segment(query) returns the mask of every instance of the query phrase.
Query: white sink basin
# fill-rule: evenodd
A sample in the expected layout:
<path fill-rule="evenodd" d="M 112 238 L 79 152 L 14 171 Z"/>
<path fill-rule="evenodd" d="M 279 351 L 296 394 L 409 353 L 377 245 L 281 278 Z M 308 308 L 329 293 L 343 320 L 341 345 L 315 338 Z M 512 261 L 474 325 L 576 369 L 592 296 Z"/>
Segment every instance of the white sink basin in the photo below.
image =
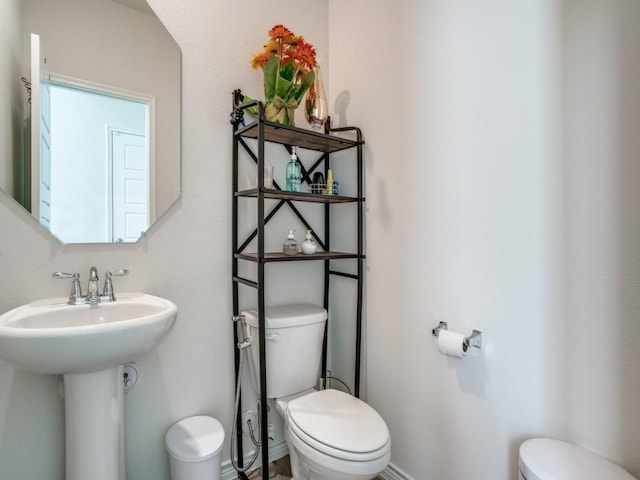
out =
<path fill-rule="evenodd" d="M 64 382 L 66 453 L 65 480 L 122 480 L 126 479 L 124 457 L 124 413 L 123 364 L 131 361 L 134 356 L 151 349 L 170 331 L 176 319 L 177 307 L 170 301 L 150 295 L 138 293 L 134 294 L 120 294 L 115 302 L 106 302 L 95 305 L 69 305 L 61 298 L 37 301 L 14 309 L 0 316 L 0 357 L 20 369 L 46 374 L 63 374 Z"/>
<path fill-rule="evenodd" d="M 86 373 L 107 369 L 131 361 L 133 356 L 151 349 L 169 332 L 175 322 L 177 307 L 171 301 L 147 294 L 120 294 L 115 302 L 106 302 L 95 305 L 66 305 L 67 299 L 59 298 L 38 301 L 13 309 L 0 317 L 0 357 L 18 368 L 37 373 L 50 374 Z"/>

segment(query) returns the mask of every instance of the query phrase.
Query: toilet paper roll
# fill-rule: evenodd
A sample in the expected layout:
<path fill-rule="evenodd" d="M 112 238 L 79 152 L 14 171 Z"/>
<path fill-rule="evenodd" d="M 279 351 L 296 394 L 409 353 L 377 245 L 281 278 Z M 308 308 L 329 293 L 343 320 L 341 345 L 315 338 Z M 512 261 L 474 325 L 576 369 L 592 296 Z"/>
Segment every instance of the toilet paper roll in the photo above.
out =
<path fill-rule="evenodd" d="M 467 347 L 464 342 L 465 338 L 463 334 L 446 330 L 441 330 L 438 334 L 437 342 L 439 351 L 444 354 L 461 358 L 466 355 Z"/>

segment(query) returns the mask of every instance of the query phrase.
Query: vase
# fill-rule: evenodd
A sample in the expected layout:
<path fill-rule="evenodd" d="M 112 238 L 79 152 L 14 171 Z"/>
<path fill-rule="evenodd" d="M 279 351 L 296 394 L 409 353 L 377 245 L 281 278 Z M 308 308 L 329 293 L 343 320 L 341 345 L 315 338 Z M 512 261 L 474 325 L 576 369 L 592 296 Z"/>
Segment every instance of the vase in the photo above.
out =
<path fill-rule="evenodd" d="M 325 123 L 328 117 L 328 110 L 326 96 L 321 71 L 319 66 L 315 66 L 314 69 L 315 78 L 307 93 L 305 105 L 305 112 L 306 118 L 311 128 L 315 130 L 322 131 Z"/>

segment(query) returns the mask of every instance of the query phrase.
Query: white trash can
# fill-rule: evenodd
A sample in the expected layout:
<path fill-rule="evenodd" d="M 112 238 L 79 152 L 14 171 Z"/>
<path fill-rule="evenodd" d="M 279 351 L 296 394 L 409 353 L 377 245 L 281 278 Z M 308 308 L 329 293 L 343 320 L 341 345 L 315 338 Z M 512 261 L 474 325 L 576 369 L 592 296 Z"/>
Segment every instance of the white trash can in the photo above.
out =
<path fill-rule="evenodd" d="M 172 480 L 220 480 L 221 472 L 220 452 L 224 441 L 224 430 L 222 424 L 216 419 L 206 416 L 194 416 L 182 420 L 173 425 L 168 431 L 165 437 L 165 444 L 170 457 L 170 471 Z"/>

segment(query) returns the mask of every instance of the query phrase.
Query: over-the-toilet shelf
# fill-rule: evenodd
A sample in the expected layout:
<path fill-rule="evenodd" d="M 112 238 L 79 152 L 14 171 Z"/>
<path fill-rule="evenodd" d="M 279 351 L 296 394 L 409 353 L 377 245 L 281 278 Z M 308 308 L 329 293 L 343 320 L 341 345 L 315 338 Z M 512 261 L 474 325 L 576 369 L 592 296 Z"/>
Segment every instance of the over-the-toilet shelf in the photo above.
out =
<path fill-rule="evenodd" d="M 357 300 L 354 318 L 356 335 L 355 350 L 354 394 L 358 398 L 360 393 L 360 379 L 364 269 L 364 182 L 363 139 L 361 131 L 355 127 L 331 128 L 330 119 L 326 123 L 324 133 L 267 121 L 264 114 L 264 106 L 259 102 L 243 103 L 244 95 L 238 90 L 233 93 L 231 119 L 233 130 L 232 267 L 233 297 L 233 316 L 240 315 L 239 290 L 241 285 L 254 288 L 257 295 L 258 344 L 265 345 L 265 265 L 277 262 L 324 261 L 324 309 L 329 310 L 329 291 L 331 278 L 338 277 L 351 279 L 357 282 Z M 282 145 L 290 154 L 294 147 L 320 152 L 321 156 L 313 165 L 308 165 L 308 170 L 303 170 L 302 181 L 311 185 L 313 173 L 322 169 L 325 179 L 331 166 L 331 154 L 353 149 L 357 172 L 354 179 L 356 195 L 352 196 L 285 191 L 279 188 L 264 188 L 265 143 Z M 265 238 L 267 234 L 267 225 L 272 218 L 287 210 L 294 218 L 305 226 L 305 230 L 312 230 L 318 249 L 315 253 L 307 254 L 287 255 L 282 252 L 265 252 Z M 332 251 L 329 233 L 331 224 L 331 207 L 338 204 L 352 204 L 356 211 L 357 221 L 354 225 L 353 234 L 357 241 L 353 251 L 341 252 Z M 255 229 L 242 239 L 239 233 L 239 212 L 238 203 L 240 198 L 255 199 L 258 213 Z M 258 187 L 239 189 L 239 151 L 246 152 L 257 168 Z M 298 202 L 323 204 L 324 226 L 318 229 L 324 233 L 319 236 L 296 206 Z M 268 436 L 266 366 L 261 364 L 260 402 L 261 438 L 266 445 Z M 239 262 L 249 262 L 256 265 L 256 281 L 239 275 Z M 321 372 L 324 384 L 327 374 L 327 340 L 323 345 Z M 244 126 L 245 113 L 250 106 L 258 110 L 257 119 Z M 269 464 L 269 452 L 266 448 L 262 450 L 262 465 Z M 356 264 L 346 272 L 340 270 L 345 261 L 352 261 Z M 236 351 L 236 381 L 239 374 L 239 355 Z M 237 444 L 242 446 L 242 428 L 237 433 Z M 345 161 L 352 155 L 341 155 L 340 161 Z M 234 328 L 234 344 L 238 343 L 237 332 Z M 269 474 L 266 470 L 262 476 L 266 480 Z M 239 461 L 242 457 L 241 448 L 238 453 Z M 256 251 L 249 251 L 250 246 Z"/>

